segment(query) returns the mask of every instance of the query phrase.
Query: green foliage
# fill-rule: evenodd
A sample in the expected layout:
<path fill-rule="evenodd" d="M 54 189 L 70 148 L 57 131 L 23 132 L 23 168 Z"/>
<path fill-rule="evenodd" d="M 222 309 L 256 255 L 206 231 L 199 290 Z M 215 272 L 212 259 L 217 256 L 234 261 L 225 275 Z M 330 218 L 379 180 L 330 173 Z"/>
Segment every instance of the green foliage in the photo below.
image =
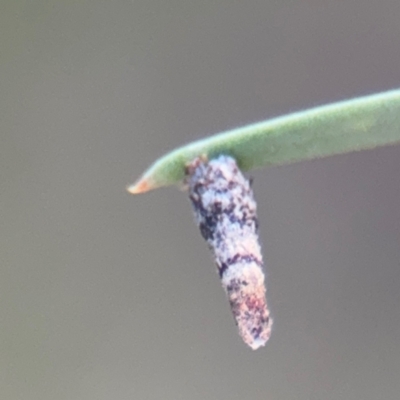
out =
<path fill-rule="evenodd" d="M 186 164 L 198 155 L 205 155 L 210 159 L 222 154 L 229 155 L 235 158 L 240 168 L 244 171 L 270 165 L 281 165 L 344 153 L 400 143 L 400 89 L 340 102 L 288 115 L 228 131 L 188 144 L 169 153 L 156 161 L 135 184 L 127 188 L 132 193 L 141 193 L 162 186 L 180 183 L 184 178 Z"/>

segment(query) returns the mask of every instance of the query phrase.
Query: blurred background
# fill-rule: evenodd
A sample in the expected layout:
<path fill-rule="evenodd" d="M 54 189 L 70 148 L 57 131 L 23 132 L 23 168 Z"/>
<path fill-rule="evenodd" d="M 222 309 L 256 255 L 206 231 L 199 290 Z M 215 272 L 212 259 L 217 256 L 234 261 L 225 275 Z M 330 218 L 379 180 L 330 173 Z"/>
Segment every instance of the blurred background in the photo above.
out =
<path fill-rule="evenodd" d="M 159 156 L 184 143 L 228 129 L 318 105 L 400 87 L 400 1 L 394 0 L 340 2 L 327 0 L 231 1 L 138 0 L 128 1 L 46 1 L 3 0 L 0 21 L 0 186 L 0 325 L 0 390 L 2 399 L 78 399 L 398 399 L 400 391 L 400 146 L 252 172 L 268 279 L 268 299 L 275 321 L 272 337 L 265 348 L 252 352 L 240 339 L 209 252 L 193 221 L 191 206 L 185 194 L 173 187 L 134 197 L 124 190 Z"/>

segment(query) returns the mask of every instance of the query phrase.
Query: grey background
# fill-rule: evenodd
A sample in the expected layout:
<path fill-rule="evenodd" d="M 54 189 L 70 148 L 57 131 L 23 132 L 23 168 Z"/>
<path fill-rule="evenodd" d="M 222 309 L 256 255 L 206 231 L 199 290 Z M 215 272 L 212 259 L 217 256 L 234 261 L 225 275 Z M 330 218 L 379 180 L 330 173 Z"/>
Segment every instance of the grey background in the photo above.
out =
<path fill-rule="evenodd" d="M 209 1 L 162 0 L 120 1 L 7 1 L 2 2 L 0 17 L 0 172 L 1 273 L 0 284 L 0 398 L 6 399 L 398 399 L 400 391 L 400 206 L 400 146 L 253 172 L 268 280 L 268 297 L 275 321 L 273 336 L 265 348 L 252 352 L 240 340 L 207 247 L 193 223 L 190 204 L 184 194 L 172 187 L 133 197 L 124 190 L 157 157 L 179 145 L 223 130 L 321 104 L 398 87 L 400 66 L 400 4 L 399 0 Z"/>

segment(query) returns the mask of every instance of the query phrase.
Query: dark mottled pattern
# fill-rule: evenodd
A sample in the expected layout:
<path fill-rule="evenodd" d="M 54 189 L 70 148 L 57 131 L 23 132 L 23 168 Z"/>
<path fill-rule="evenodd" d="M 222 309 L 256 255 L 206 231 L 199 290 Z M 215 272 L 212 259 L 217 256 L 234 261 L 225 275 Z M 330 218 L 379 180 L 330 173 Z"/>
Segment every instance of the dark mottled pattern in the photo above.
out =
<path fill-rule="evenodd" d="M 226 156 L 222 156 L 209 162 L 205 157 L 198 157 L 189 164 L 186 171 L 189 194 L 200 231 L 212 251 L 224 289 L 226 290 L 239 331 L 245 342 L 254 349 L 264 345 L 270 336 L 272 321 L 270 317 L 265 298 L 264 274 L 262 268 L 262 258 L 258 238 L 258 223 L 256 215 L 256 205 L 250 183 L 242 174 L 238 168 L 234 159 Z"/>
<path fill-rule="evenodd" d="M 221 279 L 226 270 L 232 265 L 235 265 L 239 263 L 243 264 L 248 263 L 254 263 L 258 265 L 258 266 L 262 268 L 262 263 L 251 254 L 234 254 L 236 255 L 232 258 L 227 259 L 226 262 L 221 262 L 221 264 L 218 269 L 219 274 Z"/>

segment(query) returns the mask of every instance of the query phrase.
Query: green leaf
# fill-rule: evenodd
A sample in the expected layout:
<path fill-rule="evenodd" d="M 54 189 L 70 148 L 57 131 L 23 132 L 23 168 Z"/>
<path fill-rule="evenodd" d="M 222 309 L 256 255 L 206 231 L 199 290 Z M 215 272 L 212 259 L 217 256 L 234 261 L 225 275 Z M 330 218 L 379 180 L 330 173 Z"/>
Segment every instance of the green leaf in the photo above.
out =
<path fill-rule="evenodd" d="M 230 155 L 235 158 L 240 168 L 244 171 L 268 165 L 281 165 L 305 160 L 309 160 L 344 153 L 400 143 L 400 89 L 331 104 L 246 126 L 222 133 L 191 143 L 172 151 L 156 161 L 141 177 L 137 182 L 127 188 L 130 193 L 141 193 L 160 187 L 182 182 L 185 175 L 185 165 L 198 155 L 205 155 L 210 159 L 222 154 Z"/>

